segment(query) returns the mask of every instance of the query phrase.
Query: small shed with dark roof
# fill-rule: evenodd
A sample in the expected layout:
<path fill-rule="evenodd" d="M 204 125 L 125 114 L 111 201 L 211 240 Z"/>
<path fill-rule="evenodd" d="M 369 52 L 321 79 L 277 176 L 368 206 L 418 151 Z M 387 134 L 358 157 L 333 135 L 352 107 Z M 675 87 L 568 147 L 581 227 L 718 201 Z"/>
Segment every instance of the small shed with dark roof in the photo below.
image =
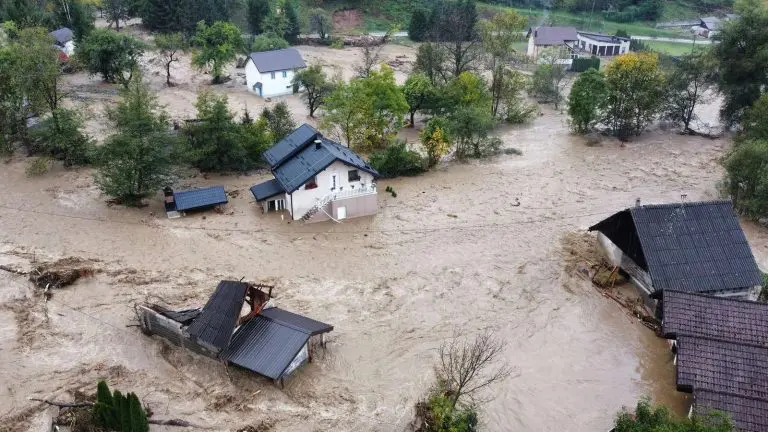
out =
<path fill-rule="evenodd" d="M 762 276 L 730 201 L 709 201 L 656 205 L 636 206 L 617 213 L 589 228 L 600 233 L 599 239 L 614 264 L 626 271 L 648 296 L 655 298 L 664 290 L 670 290 L 731 296 L 755 300 L 762 282 Z"/>
<path fill-rule="evenodd" d="M 209 209 L 228 203 L 227 195 L 223 186 L 216 186 L 212 187 L 175 192 L 170 188 L 164 189 L 166 211 L 170 217 L 176 217 L 180 212 L 184 212 Z"/>

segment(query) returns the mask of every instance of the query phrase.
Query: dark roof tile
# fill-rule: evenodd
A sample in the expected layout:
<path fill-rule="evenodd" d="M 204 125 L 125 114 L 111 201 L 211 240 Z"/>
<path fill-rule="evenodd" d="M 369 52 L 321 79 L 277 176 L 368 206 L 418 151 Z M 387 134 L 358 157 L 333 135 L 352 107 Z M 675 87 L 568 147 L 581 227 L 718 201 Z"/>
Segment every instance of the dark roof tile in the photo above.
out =
<path fill-rule="evenodd" d="M 271 168 L 275 168 L 300 151 L 307 145 L 315 140 L 319 133 L 315 128 L 307 124 L 303 124 L 286 137 L 265 152 L 263 156 Z"/>
<path fill-rule="evenodd" d="M 192 190 L 173 193 L 177 211 L 183 211 L 209 207 L 225 204 L 228 202 L 227 196 L 223 186 L 218 186 Z"/>
<path fill-rule="evenodd" d="M 677 388 L 686 391 L 705 390 L 728 393 L 748 397 L 768 400 L 768 348 L 727 342 L 721 340 L 683 336 L 677 336 Z"/>
<path fill-rule="evenodd" d="M 752 398 L 747 398 L 731 394 L 722 393 L 705 390 L 694 390 L 694 412 L 698 415 L 704 415 L 712 411 L 724 412 L 728 414 L 739 432 L 763 432 L 768 431 L 768 401 Z"/>
<path fill-rule="evenodd" d="M 199 315 L 186 330 L 191 337 L 215 348 L 220 351 L 227 347 L 237 324 L 246 294 L 248 284 L 240 282 L 224 280 L 220 282 L 217 288 L 204 307 Z"/>
<path fill-rule="evenodd" d="M 276 322 L 306 333 L 310 335 L 314 335 L 331 331 L 333 330 L 333 326 L 278 308 L 277 307 L 265 309 L 261 312 L 261 315 L 271 319 Z"/>
<path fill-rule="evenodd" d="M 276 50 L 251 53 L 249 57 L 260 73 L 297 69 L 307 67 L 300 53 L 294 48 L 287 48 Z"/>
<path fill-rule="evenodd" d="M 275 178 L 271 180 L 267 181 L 251 187 L 250 189 L 254 197 L 258 201 L 262 201 L 275 196 L 281 194 L 285 192 L 281 185 Z"/>

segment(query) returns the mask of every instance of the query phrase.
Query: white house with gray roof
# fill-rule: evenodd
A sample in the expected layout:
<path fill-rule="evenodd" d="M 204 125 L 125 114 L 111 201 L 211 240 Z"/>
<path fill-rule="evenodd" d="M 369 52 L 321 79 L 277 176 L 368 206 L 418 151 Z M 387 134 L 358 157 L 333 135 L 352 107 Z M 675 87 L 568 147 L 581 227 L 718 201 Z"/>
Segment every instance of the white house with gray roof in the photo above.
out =
<path fill-rule="evenodd" d="M 307 67 L 300 53 L 294 48 L 277 50 L 251 53 L 246 63 L 245 70 L 248 90 L 265 98 L 294 93 L 302 89 L 293 89 L 292 80 L 297 71 Z"/>
<path fill-rule="evenodd" d="M 325 137 L 310 125 L 304 124 L 265 153 L 263 157 L 270 166 L 275 179 L 251 187 L 251 192 L 265 213 L 272 211 L 287 211 L 293 219 L 314 222 L 331 219 L 338 220 L 375 214 L 377 210 L 377 191 L 375 180 L 380 176 L 365 160 L 348 148 Z"/>
<path fill-rule="evenodd" d="M 70 28 L 63 27 L 49 33 L 49 35 L 53 38 L 55 47 L 58 49 L 68 57 L 73 55 L 75 50 L 74 36 L 73 32 Z"/>

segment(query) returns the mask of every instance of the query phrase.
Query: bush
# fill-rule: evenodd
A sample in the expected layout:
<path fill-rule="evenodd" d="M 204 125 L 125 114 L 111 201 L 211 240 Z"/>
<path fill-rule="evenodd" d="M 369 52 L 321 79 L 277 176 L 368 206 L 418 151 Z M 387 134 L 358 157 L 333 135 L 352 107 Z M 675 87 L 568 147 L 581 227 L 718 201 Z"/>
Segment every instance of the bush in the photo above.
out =
<path fill-rule="evenodd" d="M 408 150 L 406 142 L 397 142 L 392 144 L 385 150 L 373 153 L 370 158 L 369 163 L 373 168 L 377 170 L 382 177 L 387 178 L 392 178 L 400 176 L 413 176 L 421 174 L 425 171 L 425 166 L 423 158 L 418 152 Z"/>
<path fill-rule="evenodd" d="M 594 56 L 590 58 L 579 58 L 573 59 L 571 71 L 576 72 L 584 72 L 591 68 L 598 70 L 600 69 L 600 59 Z"/>
<path fill-rule="evenodd" d="M 46 119 L 42 122 L 41 127 L 32 134 L 36 141 L 35 149 L 43 154 L 64 162 L 65 167 L 85 165 L 91 161 L 94 144 L 90 137 L 82 133 L 83 120 L 75 111 L 64 109 L 57 109 Z"/>
<path fill-rule="evenodd" d="M 478 415 L 475 409 L 471 407 L 464 408 L 460 407 L 454 408 L 450 398 L 446 396 L 446 391 L 440 387 L 432 390 L 427 400 L 416 405 L 417 416 L 421 418 L 423 422 L 423 426 L 420 430 L 424 432 L 476 432 L 478 429 Z"/>
<path fill-rule="evenodd" d="M 726 169 L 725 188 L 733 201 L 736 209 L 739 213 L 755 219 L 768 215 L 768 140 L 748 140 L 738 144 L 731 154 L 727 157 L 724 164 Z"/>
<path fill-rule="evenodd" d="M 333 38 L 331 43 L 330 46 L 331 48 L 336 49 L 343 49 L 344 47 L 344 41 L 340 38 Z"/>
<path fill-rule="evenodd" d="M 255 38 L 251 48 L 253 52 L 260 52 L 269 51 L 287 48 L 291 45 L 284 39 L 280 37 L 273 34 L 261 34 Z"/>
<path fill-rule="evenodd" d="M 31 177 L 36 177 L 41 176 L 47 173 L 49 169 L 51 161 L 49 157 L 44 156 L 42 157 L 38 157 L 33 159 L 28 162 L 25 171 L 26 176 Z"/>

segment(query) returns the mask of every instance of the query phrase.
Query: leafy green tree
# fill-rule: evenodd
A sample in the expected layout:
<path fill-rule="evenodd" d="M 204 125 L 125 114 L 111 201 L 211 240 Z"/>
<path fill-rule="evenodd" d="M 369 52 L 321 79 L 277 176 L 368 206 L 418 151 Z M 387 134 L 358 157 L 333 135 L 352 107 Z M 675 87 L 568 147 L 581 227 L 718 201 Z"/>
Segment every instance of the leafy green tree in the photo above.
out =
<path fill-rule="evenodd" d="M 429 19 L 427 13 L 423 8 L 415 8 L 412 13 L 408 29 L 408 35 L 410 39 L 417 42 L 421 42 L 425 40 L 430 29 L 429 26 Z"/>
<path fill-rule="evenodd" d="M 633 134 L 639 135 L 656 116 L 659 112 L 663 101 L 664 87 L 664 78 L 659 66 L 659 60 L 657 55 L 650 53 L 630 53 L 618 57 L 606 67 L 605 78 L 607 94 L 602 111 L 604 115 L 602 120 L 611 130 L 614 135 L 622 139 L 626 138 Z"/>
<path fill-rule="evenodd" d="M 446 118 L 438 117 L 433 117 L 426 125 L 420 134 L 421 142 L 427 153 L 427 163 L 430 168 L 434 166 L 439 162 L 441 158 L 449 153 L 451 146 L 449 131 L 450 125 Z"/>
<path fill-rule="evenodd" d="M 140 9 L 140 15 L 144 26 L 153 31 L 165 33 L 181 32 L 188 36 L 194 35 L 197 22 L 201 20 L 206 20 L 197 4 L 197 0 L 142 0 L 142 6 Z"/>
<path fill-rule="evenodd" d="M 93 140 L 82 132 L 84 125 L 82 117 L 76 112 L 68 109 L 58 108 L 52 112 L 50 117 L 43 120 L 39 129 L 34 131 L 32 135 L 37 142 L 37 149 L 43 153 L 63 162 L 65 167 L 81 166 L 90 163 L 94 145 Z"/>
<path fill-rule="evenodd" d="M 310 117 L 314 117 L 314 114 L 318 108 L 324 104 L 326 99 L 333 92 L 333 83 L 330 81 L 320 65 L 312 65 L 307 68 L 300 71 L 295 74 L 293 80 L 293 85 L 303 88 L 302 98 L 306 101 Z"/>
<path fill-rule="evenodd" d="M 568 113 L 570 117 L 570 123 L 577 133 L 583 134 L 589 132 L 594 125 L 600 119 L 600 109 L 604 103 L 607 93 L 605 82 L 605 78 L 602 72 L 590 68 L 579 76 L 573 84 L 568 100 Z"/>
<path fill-rule="evenodd" d="M 665 407 L 653 407 L 648 400 L 642 400 L 637 404 L 634 414 L 624 410 L 618 414 L 615 424 L 615 432 L 735 432 L 735 428 L 730 420 L 720 413 L 711 413 L 704 416 L 696 416 L 691 419 L 675 419 Z"/>
<path fill-rule="evenodd" d="M 94 23 L 95 21 L 92 7 L 85 3 L 77 0 L 64 0 L 53 3 L 52 12 L 56 27 L 68 27 L 73 31 L 75 40 L 78 42 L 82 41 L 95 27 Z"/>
<path fill-rule="evenodd" d="M 718 43 L 712 44 L 712 54 L 717 61 L 719 78 L 718 87 L 724 99 L 720 114 L 723 121 L 729 126 L 740 122 L 745 110 L 752 106 L 768 88 L 768 70 L 765 66 L 768 62 L 768 9 L 757 0 L 737 1 L 735 9 L 740 18 L 726 25 L 713 39 Z"/>
<path fill-rule="evenodd" d="M 414 72 L 420 72 L 424 74 L 429 78 L 433 85 L 446 81 L 447 72 L 445 69 L 446 53 L 441 46 L 426 41 L 419 46 L 416 59 L 414 66 Z"/>
<path fill-rule="evenodd" d="M 51 18 L 38 3 L 30 0 L 10 0 L 0 4 L 0 10 L 5 12 L 4 21 L 10 21 L 16 23 L 20 28 L 35 27 L 49 27 L 51 24 Z"/>
<path fill-rule="evenodd" d="M 229 110 L 226 96 L 216 96 L 209 92 L 201 92 L 198 96 L 196 107 L 198 112 L 197 121 L 186 126 L 182 132 L 186 139 L 185 152 L 191 164 L 204 172 L 244 171 L 252 165 L 242 139 L 241 131 L 233 119 L 233 115 Z"/>
<path fill-rule="evenodd" d="M 541 103 L 552 103 L 557 110 L 564 97 L 562 93 L 565 84 L 566 74 L 566 70 L 564 66 L 558 63 L 560 56 L 557 50 L 551 50 L 541 53 L 539 58 L 543 61 L 534 72 L 531 82 L 530 94 Z"/>
<path fill-rule="evenodd" d="M 286 103 L 281 101 L 274 106 L 271 110 L 267 107 L 264 108 L 261 117 L 265 119 L 275 141 L 279 141 L 283 139 L 296 129 L 296 125 L 291 113 Z"/>
<path fill-rule="evenodd" d="M 26 103 L 25 86 L 28 82 L 29 75 L 23 73 L 22 62 L 25 58 L 22 51 L 13 46 L 0 47 L 0 154 L 6 155 L 12 153 L 18 140 L 27 145 L 27 133 L 26 120 L 30 105 Z"/>
<path fill-rule="evenodd" d="M 288 23 L 287 19 L 284 14 L 277 11 L 271 10 L 269 14 L 265 18 L 263 22 L 263 27 L 264 33 L 268 33 L 280 36 L 281 38 L 285 38 L 285 35 L 288 30 Z"/>
<path fill-rule="evenodd" d="M 268 121 L 264 118 L 260 118 L 255 121 L 247 118 L 248 116 L 246 111 L 246 115 L 241 122 L 240 128 L 240 138 L 249 160 L 253 166 L 262 164 L 262 156 L 265 151 L 269 149 L 276 141 L 271 133 Z"/>
<path fill-rule="evenodd" d="M 86 66 L 91 74 L 100 74 L 105 82 L 112 83 L 120 83 L 127 88 L 138 66 L 138 60 L 144 52 L 144 44 L 135 38 L 106 29 L 97 29 L 92 32 L 78 48 L 77 55 Z"/>
<path fill-rule="evenodd" d="M 745 111 L 744 117 L 742 123 L 742 134 L 748 139 L 757 139 L 768 140 L 768 95 L 764 95 L 751 107 Z"/>
<path fill-rule="evenodd" d="M 624 29 L 620 29 L 616 31 L 615 36 L 617 37 L 626 38 L 630 38 L 630 37 L 629 33 L 625 30 Z"/>
<path fill-rule="evenodd" d="M 36 27 L 19 30 L 17 37 L 9 47 L 16 52 L 15 58 L 19 60 L 17 66 L 21 76 L 21 88 L 32 108 L 37 114 L 54 113 L 59 107 L 59 103 L 64 96 L 59 85 L 61 73 L 58 50 L 51 44 L 51 40 L 46 29 Z M 33 71 L 36 73 L 23 73 L 26 71 Z"/>
<path fill-rule="evenodd" d="M 478 75 L 465 72 L 449 82 L 444 91 L 443 110 L 447 112 L 450 132 L 455 144 L 456 154 L 459 159 L 470 157 L 484 157 L 496 153 L 500 146 L 498 140 L 489 138 L 489 133 L 496 124 L 491 109 L 491 95 L 484 80 Z"/>
<path fill-rule="evenodd" d="M 410 121 L 410 126 L 414 127 L 415 112 L 429 108 L 433 103 L 436 98 L 436 90 L 433 84 L 425 74 L 417 72 L 410 75 L 406 81 L 402 90 L 409 107 Z"/>
<path fill-rule="evenodd" d="M 330 37 L 333 29 L 333 23 L 329 14 L 324 10 L 320 8 L 311 10 L 309 18 L 311 31 L 317 33 L 321 40 L 325 40 Z"/>
<path fill-rule="evenodd" d="M 288 48 L 290 45 L 285 39 L 272 33 L 265 33 L 260 35 L 255 38 L 251 48 L 253 52 L 257 52 L 270 51 L 280 49 Z"/>
<path fill-rule="evenodd" d="M 515 50 L 515 43 L 522 39 L 521 33 L 528 24 L 526 19 L 514 11 L 506 11 L 496 15 L 489 21 L 483 24 L 481 32 L 484 49 L 488 54 L 488 65 L 491 73 L 492 115 L 498 116 L 505 87 L 504 79 L 509 76 L 506 72 L 507 66 L 518 54 Z"/>
<path fill-rule="evenodd" d="M 529 87 L 529 78 L 521 72 L 516 70 L 505 69 L 501 80 L 502 86 L 500 90 L 500 107 L 495 117 L 499 118 L 511 124 L 521 124 L 530 121 L 537 112 L 537 107 L 526 103 L 522 95 L 523 91 Z"/>
<path fill-rule="evenodd" d="M 393 69 L 386 65 L 382 65 L 379 72 L 373 71 L 369 77 L 353 79 L 349 84 L 339 85 L 326 101 L 326 108 L 323 120 L 324 126 L 335 130 L 337 134 L 345 139 L 350 146 L 366 150 L 374 150 L 387 146 L 402 123 L 403 116 L 408 112 L 408 105 L 405 97 L 395 81 Z"/>
<path fill-rule="evenodd" d="M 480 46 L 481 42 L 477 29 L 477 22 L 478 18 L 475 0 L 457 0 L 445 3 L 437 2 L 434 7 L 436 11 L 431 27 L 431 36 L 443 49 L 447 53 L 448 71 L 455 77 L 466 71 L 472 70 L 481 54 Z"/>
<path fill-rule="evenodd" d="M 413 176 L 425 172 L 424 161 L 419 153 L 408 149 L 406 142 L 396 142 L 386 148 L 387 149 L 377 151 L 371 154 L 369 163 L 382 177 L 391 178 L 402 176 Z"/>
<path fill-rule="evenodd" d="M 292 0 L 284 0 L 283 13 L 286 19 L 287 24 L 284 35 L 284 39 L 288 41 L 291 44 L 296 44 L 301 31 L 298 13 Z"/>
<path fill-rule="evenodd" d="M 163 63 L 165 64 L 166 74 L 166 86 L 172 86 L 171 79 L 171 67 L 172 63 L 179 61 L 178 54 L 182 52 L 188 48 L 188 44 L 186 39 L 182 33 L 174 33 L 170 34 L 160 34 L 156 36 L 154 41 L 159 53 L 162 57 Z"/>
<path fill-rule="evenodd" d="M 715 65 L 708 53 L 700 52 L 682 56 L 667 76 L 667 86 L 663 110 L 664 117 L 669 120 L 681 126 L 684 132 L 691 132 L 691 123 L 697 119 L 695 112 L 696 105 L 705 97 L 706 92 L 710 89 L 714 76 Z"/>
<path fill-rule="evenodd" d="M 114 23 L 116 31 L 120 32 L 120 21 L 127 21 L 130 17 L 130 9 L 131 3 L 127 0 L 101 0 L 103 9 L 107 20 L 110 24 Z"/>
<path fill-rule="evenodd" d="M 196 67 L 201 68 L 210 67 L 213 78 L 212 83 L 217 84 L 223 82 L 223 69 L 226 64 L 234 61 L 237 53 L 241 49 L 243 42 L 241 33 L 237 26 L 228 22 L 218 21 L 209 26 L 202 21 L 198 23 L 195 41 L 200 48 L 193 56 L 193 63 Z"/>
<path fill-rule="evenodd" d="M 270 13 L 270 6 L 268 0 L 248 0 L 247 5 L 247 16 L 249 28 L 252 34 L 260 34 L 264 32 L 263 24 L 264 20 Z"/>
<path fill-rule="evenodd" d="M 147 85 L 138 77 L 123 92 L 123 98 L 114 109 L 107 111 L 115 133 L 106 139 L 98 154 L 98 170 L 95 176 L 96 182 L 105 194 L 126 205 L 140 205 L 143 198 L 152 195 L 171 182 L 173 161 L 177 140 L 169 126 L 168 116 L 158 104 L 157 99 Z"/>
<path fill-rule="evenodd" d="M 724 163 L 726 170 L 725 187 L 734 203 L 735 208 L 742 214 L 756 219 L 768 215 L 768 139 L 749 139 L 738 144 L 727 158 Z"/>

